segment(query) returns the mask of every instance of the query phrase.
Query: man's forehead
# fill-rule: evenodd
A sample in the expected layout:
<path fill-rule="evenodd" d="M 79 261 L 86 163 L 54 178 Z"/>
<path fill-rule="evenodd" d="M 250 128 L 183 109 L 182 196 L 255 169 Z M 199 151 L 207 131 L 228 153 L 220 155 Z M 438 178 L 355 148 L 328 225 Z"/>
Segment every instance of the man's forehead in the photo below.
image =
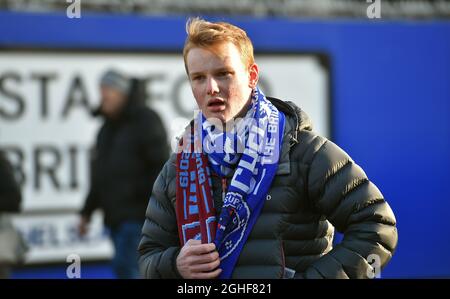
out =
<path fill-rule="evenodd" d="M 233 68 L 235 67 L 236 62 L 240 63 L 240 57 L 238 52 L 235 52 L 229 48 L 215 48 L 217 47 L 201 48 L 197 47 L 190 50 L 187 56 L 187 62 L 189 69 L 189 73 L 193 73 L 197 72 L 208 71 Z"/>

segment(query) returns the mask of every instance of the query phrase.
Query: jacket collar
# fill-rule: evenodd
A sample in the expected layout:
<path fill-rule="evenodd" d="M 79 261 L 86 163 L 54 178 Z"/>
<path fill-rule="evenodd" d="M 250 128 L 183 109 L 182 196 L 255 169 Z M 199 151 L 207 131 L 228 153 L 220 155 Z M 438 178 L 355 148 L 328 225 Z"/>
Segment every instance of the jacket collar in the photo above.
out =
<path fill-rule="evenodd" d="M 312 131 L 312 124 L 307 114 L 292 102 L 279 100 L 279 99 L 271 97 L 267 97 L 271 102 L 277 109 L 285 114 L 286 118 L 284 130 L 282 146 L 281 151 L 281 155 L 279 161 L 279 165 L 276 174 L 279 175 L 286 175 L 291 173 L 290 164 L 290 148 L 298 143 L 299 143 L 298 135 L 301 130 L 305 130 Z"/>

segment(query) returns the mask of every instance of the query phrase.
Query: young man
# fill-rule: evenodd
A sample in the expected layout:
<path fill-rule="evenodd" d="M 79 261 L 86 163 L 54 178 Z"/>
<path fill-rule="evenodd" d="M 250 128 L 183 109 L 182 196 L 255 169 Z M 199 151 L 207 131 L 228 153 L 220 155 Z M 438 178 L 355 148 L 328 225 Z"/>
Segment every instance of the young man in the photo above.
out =
<path fill-rule="evenodd" d="M 390 260 L 397 244 L 396 220 L 392 211 L 375 185 L 369 181 L 362 169 L 342 150 L 332 142 L 314 133 L 308 116 L 292 103 L 264 96 L 257 86 L 259 69 L 254 60 L 252 43 L 243 30 L 228 23 L 212 23 L 199 19 L 191 19 L 187 25 L 187 37 L 184 49 L 185 66 L 195 99 L 201 112 L 184 134 L 179 148 L 164 166 L 154 186 L 147 210 L 142 239 L 139 246 L 141 271 L 146 278 L 367 278 Z M 332 249 L 332 242 L 335 228 L 344 234 L 343 241 Z"/>

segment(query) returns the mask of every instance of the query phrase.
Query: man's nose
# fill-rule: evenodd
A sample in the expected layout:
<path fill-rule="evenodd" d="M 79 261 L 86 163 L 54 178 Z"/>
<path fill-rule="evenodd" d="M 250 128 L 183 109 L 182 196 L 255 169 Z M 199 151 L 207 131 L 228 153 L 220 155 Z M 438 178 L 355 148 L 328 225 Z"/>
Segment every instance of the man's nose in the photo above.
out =
<path fill-rule="evenodd" d="M 213 95 L 219 93 L 219 88 L 217 82 L 214 78 L 210 77 L 212 78 L 207 79 L 207 94 L 209 95 Z"/>

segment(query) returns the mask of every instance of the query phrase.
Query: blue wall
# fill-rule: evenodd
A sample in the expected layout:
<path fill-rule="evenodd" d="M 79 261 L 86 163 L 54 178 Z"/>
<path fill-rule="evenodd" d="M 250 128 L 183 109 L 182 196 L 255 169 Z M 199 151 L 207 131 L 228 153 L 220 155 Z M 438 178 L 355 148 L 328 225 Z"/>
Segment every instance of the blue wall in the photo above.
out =
<path fill-rule="evenodd" d="M 446 174 L 450 167 L 450 69 L 450 22 L 429 21 L 425 22 L 365 21 L 342 20 L 338 21 L 263 19 L 239 18 L 223 18 L 245 28 L 254 42 L 255 49 L 260 52 L 312 52 L 319 51 L 331 56 L 332 86 L 332 122 L 333 140 L 348 152 L 382 191 L 396 214 L 399 232 L 399 244 L 396 254 L 383 273 L 382 277 L 450 277 L 450 235 L 446 230 L 450 225 L 450 176 Z M 132 50 L 181 51 L 185 36 L 184 27 L 185 17 L 168 17 L 106 16 L 82 14 L 82 19 L 69 19 L 61 14 L 32 14 L 0 12 L 0 47 L 21 47 Z"/>

